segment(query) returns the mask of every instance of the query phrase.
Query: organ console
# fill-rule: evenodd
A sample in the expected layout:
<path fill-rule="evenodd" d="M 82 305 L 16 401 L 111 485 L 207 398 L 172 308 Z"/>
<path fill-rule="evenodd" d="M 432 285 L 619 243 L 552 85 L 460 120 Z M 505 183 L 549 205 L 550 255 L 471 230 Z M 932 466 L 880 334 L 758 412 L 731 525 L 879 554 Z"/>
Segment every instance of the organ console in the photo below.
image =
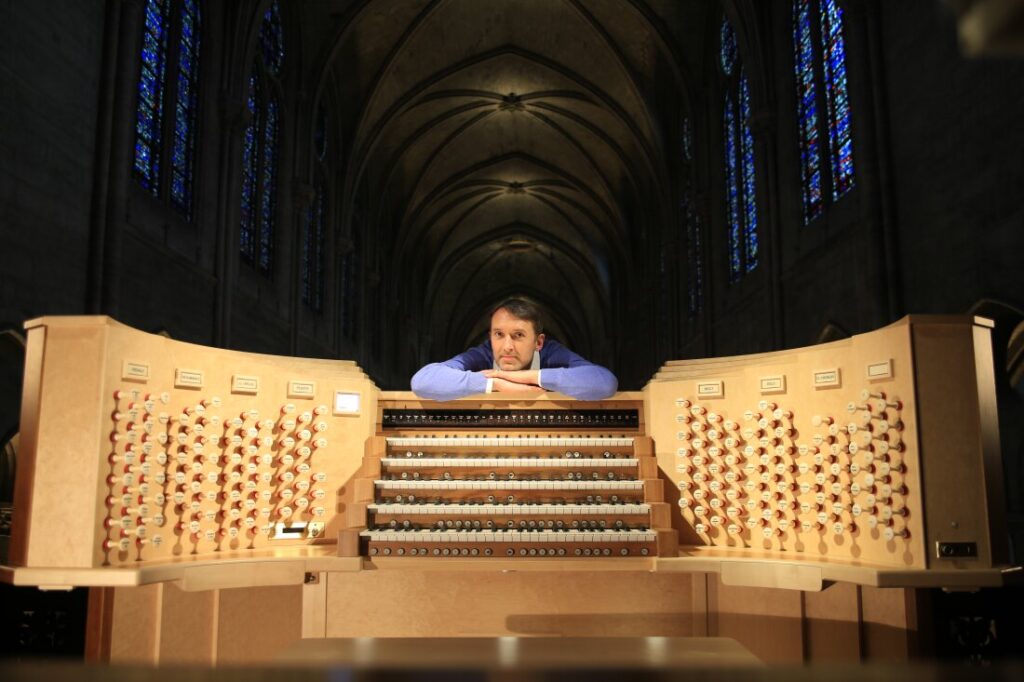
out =
<path fill-rule="evenodd" d="M 627 409 L 547 410 L 496 409 L 485 404 L 456 411 L 422 408 L 406 402 L 382 402 L 382 433 L 370 439 L 349 522 L 352 527 L 341 534 L 339 553 L 375 557 L 424 557 L 587 558 L 673 556 L 679 553 L 650 438 L 641 434 L 639 400 Z"/>
<path fill-rule="evenodd" d="M 1007 580 L 1002 484 L 988 322 L 977 318 L 913 316 L 877 331 L 820 346 L 747 356 L 667 362 L 644 389 L 590 404 L 551 394 L 526 399 L 495 394 L 436 404 L 402 392 L 382 392 L 351 362 L 279 357 L 203 347 L 146 334 L 103 317 L 50 317 L 29 322 L 14 523 L 9 561 L 0 577 L 18 585 L 93 587 L 90 635 L 102 657 L 128 661 L 257 661 L 300 637 L 483 634 L 722 634 L 761 641 L 766 658 L 786 649 L 784 627 L 765 640 L 712 615 L 745 609 L 765 595 L 800 626 L 791 637 L 812 637 L 815 608 L 911 630 L 913 588 L 996 586 Z M 900 588 L 902 608 L 893 607 L 887 587 Z M 276 627 L 251 629 L 254 619 Z"/>

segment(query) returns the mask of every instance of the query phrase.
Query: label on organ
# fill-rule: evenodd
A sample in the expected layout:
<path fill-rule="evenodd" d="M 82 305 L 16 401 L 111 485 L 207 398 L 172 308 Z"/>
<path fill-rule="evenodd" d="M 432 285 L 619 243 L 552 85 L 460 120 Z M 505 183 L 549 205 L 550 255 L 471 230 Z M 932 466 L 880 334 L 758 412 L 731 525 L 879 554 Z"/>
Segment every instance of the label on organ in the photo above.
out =
<path fill-rule="evenodd" d="M 829 369 L 818 370 L 813 372 L 812 381 L 814 388 L 838 388 L 841 384 L 841 377 L 839 368 L 831 368 Z"/>
<path fill-rule="evenodd" d="M 786 392 L 786 379 L 785 375 L 773 375 L 760 378 L 759 385 L 760 392 L 763 394 L 777 394 Z"/>
<path fill-rule="evenodd" d="M 290 398 L 310 398 L 314 397 L 316 390 L 316 382 L 305 380 L 292 380 L 288 382 L 288 391 L 287 396 Z"/>
<path fill-rule="evenodd" d="M 875 362 L 868 363 L 866 367 L 866 377 L 869 381 L 872 380 L 889 379 L 893 377 L 892 362 L 892 358 Z"/>
<path fill-rule="evenodd" d="M 259 377 L 250 375 L 233 375 L 231 381 L 231 393 L 253 395 L 258 394 L 260 381 Z"/>
<path fill-rule="evenodd" d="M 203 372 L 199 370 L 193 370 L 177 368 L 175 372 L 174 386 L 177 388 L 201 388 L 204 382 L 203 377 Z"/>
<path fill-rule="evenodd" d="M 724 382 L 721 380 L 703 380 L 696 383 L 696 393 L 702 397 L 706 398 L 713 397 L 721 398 L 724 394 Z"/>
<path fill-rule="evenodd" d="M 121 378 L 125 380 L 147 381 L 150 377 L 150 366 L 147 362 L 124 360 L 122 364 Z"/>

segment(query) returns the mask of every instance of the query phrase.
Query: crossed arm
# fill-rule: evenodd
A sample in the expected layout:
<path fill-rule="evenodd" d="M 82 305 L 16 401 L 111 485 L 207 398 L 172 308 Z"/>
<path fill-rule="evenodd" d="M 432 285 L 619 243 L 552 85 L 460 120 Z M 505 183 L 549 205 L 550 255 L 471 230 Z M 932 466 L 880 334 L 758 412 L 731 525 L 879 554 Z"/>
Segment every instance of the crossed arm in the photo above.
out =
<path fill-rule="evenodd" d="M 561 346 L 557 364 L 566 366 L 547 367 L 540 370 L 496 370 L 491 368 L 488 356 L 477 347 L 444 362 L 427 364 L 412 377 L 411 388 L 418 396 L 432 400 L 445 401 L 486 391 L 488 378 L 492 380 L 491 391 L 535 394 L 547 390 L 559 392 L 581 400 L 600 400 L 611 396 L 617 390 L 617 378 L 606 368 L 591 363 Z"/>

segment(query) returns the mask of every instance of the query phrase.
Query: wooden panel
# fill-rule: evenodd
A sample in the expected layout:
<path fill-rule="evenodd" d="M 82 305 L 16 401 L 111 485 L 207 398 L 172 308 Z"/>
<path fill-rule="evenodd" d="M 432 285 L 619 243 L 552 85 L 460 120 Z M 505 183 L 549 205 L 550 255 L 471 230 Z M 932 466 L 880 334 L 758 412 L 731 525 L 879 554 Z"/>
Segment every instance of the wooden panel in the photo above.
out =
<path fill-rule="evenodd" d="M 19 446 L 13 503 L 15 509 L 30 510 L 33 506 L 39 422 L 39 406 L 46 327 L 27 328 L 27 338 L 19 431 Z M 8 560 L 12 566 L 28 566 L 28 540 L 31 535 L 31 514 L 23 511 L 13 515 Z"/>
<path fill-rule="evenodd" d="M 932 324 L 916 326 L 914 330 L 915 360 L 918 366 L 918 390 L 921 396 L 922 449 L 925 455 L 924 480 L 928 493 L 925 513 L 929 523 L 927 539 L 931 566 L 942 568 L 968 568 L 991 565 L 1007 559 L 1004 500 L 989 328 L 980 326 Z M 938 556 L 936 549 L 939 542 L 972 542 L 977 544 L 977 557 L 958 559 Z"/>
<path fill-rule="evenodd" d="M 158 662 L 158 642 L 160 634 L 161 604 L 162 585 L 149 585 L 147 586 L 115 588 L 111 629 L 110 660 L 111 664 L 154 664 Z"/>
<path fill-rule="evenodd" d="M 709 577 L 709 636 L 734 638 L 760 659 L 769 663 L 799 663 L 803 661 L 803 626 L 801 593 L 789 590 L 728 586 L 715 577 Z"/>
<path fill-rule="evenodd" d="M 599 573 L 582 570 L 559 573 L 490 572 L 388 571 L 327 574 L 326 637 L 599 636 L 692 636 L 692 576 L 625 572 Z"/>
<path fill-rule="evenodd" d="M 185 592 L 172 583 L 163 583 L 158 586 L 161 590 L 161 605 L 158 662 L 163 663 L 208 665 L 215 663 L 215 643 L 217 635 L 217 591 Z"/>
<path fill-rule="evenodd" d="M 773 552 L 908 568 L 925 568 L 921 490 L 919 471 L 910 323 L 906 321 L 840 342 L 767 354 L 668 363 L 645 389 L 650 430 L 670 501 L 678 507 L 673 519 L 683 544 L 744 548 L 752 553 Z M 885 474 L 870 468 L 881 464 L 880 452 L 902 465 Z M 907 530 L 910 537 L 887 539 L 884 532 L 890 509 L 895 532 Z M 721 395 L 703 395 L 699 387 L 712 380 L 723 383 Z M 762 390 L 762 379 L 776 378 L 776 385 L 785 387 Z M 886 369 L 868 379 L 871 365 Z M 829 380 L 815 386 L 815 377 L 826 374 Z M 898 515 L 905 507 L 910 516 Z"/>
<path fill-rule="evenodd" d="M 111 632 L 113 618 L 114 598 L 115 589 L 111 588 L 89 588 L 88 607 L 86 628 L 85 661 L 91 663 L 102 663 L 110 660 Z"/>
<path fill-rule="evenodd" d="M 301 624 L 303 603 L 302 586 L 227 589 L 219 591 L 217 644 L 216 661 L 218 665 L 259 664 L 270 664 L 288 647 L 301 638 Z"/>
<path fill-rule="evenodd" d="M 692 585 L 692 595 L 691 608 L 693 636 L 698 637 L 706 637 L 709 633 L 709 595 L 708 584 L 712 577 L 706 574 L 694 574 L 691 579 Z"/>
<path fill-rule="evenodd" d="M 326 599 L 327 579 L 325 573 L 316 573 L 314 581 L 305 583 L 302 588 L 302 619 L 301 634 L 303 638 L 321 638 L 326 636 Z"/>
<path fill-rule="evenodd" d="M 861 659 L 860 625 L 860 598 L 859 589 L 856 585 L 837 583 L 820 592 L 808 592 L 803 594 L 805 651 L 806 660 L 816 662 L 855 662 Z"/>
<path fill-rule="evenodd" d="M 212 560 L 230 551 L 247 551 L 330 542 L 345 524 L 343 511 L 353 495 L 349 483 L 359 466 L 365 439 L 373 433 L 377 410 L 377 389 L 353 363 L 262 355 L 204 347 L 138 331 L 103 317 L 41 318 L 30 323 L 23 422 L 28 425 L 18 477 L 19 521 L 12 558 L 22 566 L 56 568 L 119 566 L 137 568 L 150 563 L 209 554 Z M 333 414 L 334 391 L 359 393 L 362 405 L 358 415 Z M 235 383 L 239 374 L 254 378 L 255 390 Z M 306 522 L 325 525 L 315 536 L 301 529 Z M 294 533 L 276 535 L 276 525 L 293 526 Z M 306 381 L 303 391 L 296 389 L 296 381 Z"/>
<path fill-rule="evenodd" d="M 861 588 L 861 600 L 863 653 L 865 660 L 874 661 L 892 660 L 897 661 L 905 661 L 916 653 L 916 620 L 914 590 L 900 588 L 876 588 L 867 586 Z"/>
<path fill-rule="evenodd" d="M 27 406 L 38 410 L 31 421 L 38 429 L 19 451 L 31 462 L 25 472 L 32 480 L 24 480 L 19 466 L 17 486 L 32 486 L 25 559 L 25 565 L 86 567 L 95 565 L 96 541 L 100 526 L 95 517 L 104 497 L 101 487 L 103 474 L 97 464 L 104 459 L 109 442 L 104 443 L 101 435 L 102 373 L 106 365 L 103 349 L 107 336 L 106 327 L 91 324 L 80 327 L 33 329 L 28 343 L 45 342 L 46 348 L 60 347 L 61 353 L 44 353 L 38 386 L 28 392 L 38 396 L 38 404 Z"/>

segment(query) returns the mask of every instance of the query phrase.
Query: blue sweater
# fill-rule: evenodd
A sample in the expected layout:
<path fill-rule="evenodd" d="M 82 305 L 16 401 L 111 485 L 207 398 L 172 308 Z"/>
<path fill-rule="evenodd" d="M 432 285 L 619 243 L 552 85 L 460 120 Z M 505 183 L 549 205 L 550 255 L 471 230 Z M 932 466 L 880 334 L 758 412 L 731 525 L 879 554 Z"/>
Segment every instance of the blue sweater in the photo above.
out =
<path fill-rule="evenodd" d="M 469 395 L 485 393 L 487 380 L 481 371 L 493 369 L 493 352 L 489 342 L 484 342 L 444 362 L 428 364 L 422 368 L 412 377 L 411 388 L 419 397 L 439 401 L 446 401 Z M 556 341 L 549 340 L 545 342 L 540 352 L 541 381 L 544 389 L 559 392 L 580 400 L 601 400 L 614 394 L 617 388 L 617 379 L 609 370 L 585 360 Z"/>

